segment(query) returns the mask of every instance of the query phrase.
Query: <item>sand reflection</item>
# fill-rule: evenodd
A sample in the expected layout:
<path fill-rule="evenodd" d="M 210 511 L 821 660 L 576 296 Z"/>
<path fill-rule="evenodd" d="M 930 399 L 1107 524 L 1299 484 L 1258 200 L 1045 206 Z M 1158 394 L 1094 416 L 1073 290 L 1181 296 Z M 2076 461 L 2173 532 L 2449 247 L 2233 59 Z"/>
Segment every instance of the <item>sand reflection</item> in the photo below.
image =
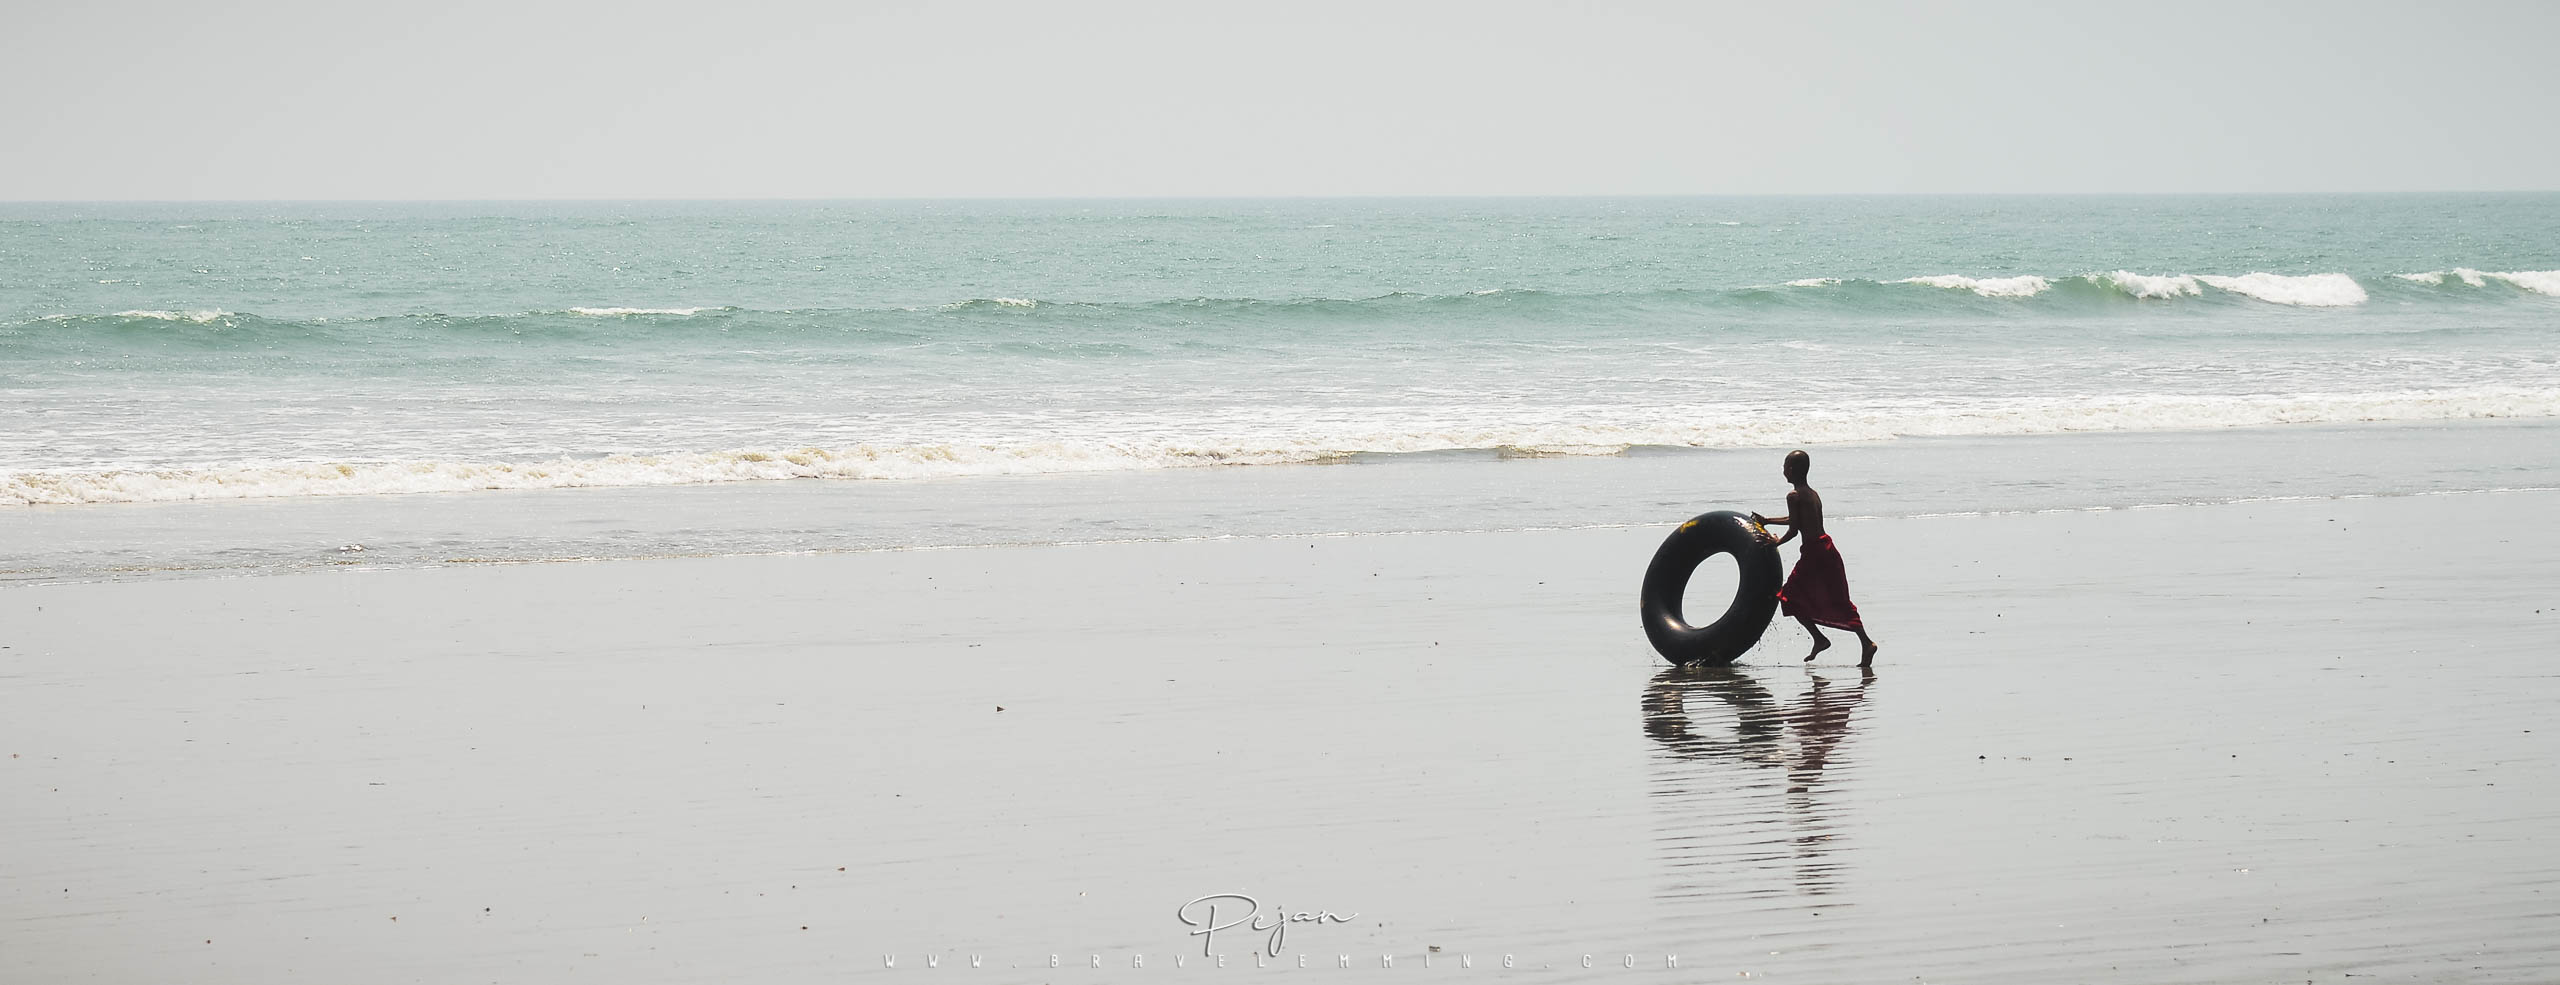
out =
<path fill-rule="evenodd" d="M 1657 844 L 1667 882 L 1661 895 L 1666 901 L 1829 894 L 1838 887 L 1840 804 L 1829 794 L 1845 769 L 1839 749 L 1850 733 L 1853 710 L 1864 700 L 1875 676 L 1871 669 L 1841 681 L 1811 670 L 1801 672 L 1803 685 L 1784 683 L 1800 675 L 1724 666 L 1670 668 L 1653 678 L 1641 700 L 1645 732 L 1658 744 L 1649 782 L 1657 819 Z M 1782 699 L 1764 679 L 1794 694 Z"/>

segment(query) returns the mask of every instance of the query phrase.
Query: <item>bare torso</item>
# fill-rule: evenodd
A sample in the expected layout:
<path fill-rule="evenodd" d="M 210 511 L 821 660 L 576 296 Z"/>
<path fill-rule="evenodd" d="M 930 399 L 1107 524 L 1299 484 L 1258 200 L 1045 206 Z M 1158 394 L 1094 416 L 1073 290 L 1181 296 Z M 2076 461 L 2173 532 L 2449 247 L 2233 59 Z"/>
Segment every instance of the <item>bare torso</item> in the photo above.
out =
<path fill-rule="evenodd" d="M 1789 511 L 1787 515 L 1794 532 L 1808 538 L 1825 535 L 1823 506 L 1819 494 L 1809 486 L 1800 485 L 1786 495 Z"/>

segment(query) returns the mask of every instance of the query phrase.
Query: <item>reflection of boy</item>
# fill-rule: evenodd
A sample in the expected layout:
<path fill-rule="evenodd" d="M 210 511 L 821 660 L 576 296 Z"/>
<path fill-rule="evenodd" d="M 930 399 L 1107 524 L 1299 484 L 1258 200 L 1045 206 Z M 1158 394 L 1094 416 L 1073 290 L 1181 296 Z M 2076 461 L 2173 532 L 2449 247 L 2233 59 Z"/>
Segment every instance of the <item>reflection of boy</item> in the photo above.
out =
<path fill-rule="evenodd" d="M 1825 530 L 1822 499 L 1806 482 L 1810 459 L 1807 452 L 1795 449 L 1786 456 L 1782 473 L 1794 488 L 1786 495 L 1789 515 L 1770 519 L 1755 513 L 1751 517 L 1764 525 L 1785 525 L 1790 530 L 1777 541 L 1782 544 L 1801 533 L 1805 535 L 1798 562 L 1777 595 L 1786 614 L 1798 620 L 1813 638 L 1813 647 L 1804 659 L 1809 661 L 1832 644 L 1819 628 L 1825 626 L 1854 632 L 1863 645 L 1860 666 L 1870 666 L 1878 647 L 1865 631 L 1861 617 L 1849 596 L 1842 557 Z"/>

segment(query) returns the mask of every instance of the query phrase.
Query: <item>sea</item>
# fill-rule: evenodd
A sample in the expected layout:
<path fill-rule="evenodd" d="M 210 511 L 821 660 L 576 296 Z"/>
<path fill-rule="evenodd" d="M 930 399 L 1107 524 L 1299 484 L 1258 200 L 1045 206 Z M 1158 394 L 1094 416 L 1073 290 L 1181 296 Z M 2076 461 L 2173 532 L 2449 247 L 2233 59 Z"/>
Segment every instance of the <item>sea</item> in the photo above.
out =
<path fill-rule="evenodd" d="M 2560 488 L 2560 194 L 693 202 L 0 204 L 0 580 L 25 582 L 238 575 L 317 569 L 1201 538 L 1563 528 L 1672 522 L 1704 509 L 1776 507 L 1780 450 L 1807 447 L 1836 512 L 1875 517 Z"/>

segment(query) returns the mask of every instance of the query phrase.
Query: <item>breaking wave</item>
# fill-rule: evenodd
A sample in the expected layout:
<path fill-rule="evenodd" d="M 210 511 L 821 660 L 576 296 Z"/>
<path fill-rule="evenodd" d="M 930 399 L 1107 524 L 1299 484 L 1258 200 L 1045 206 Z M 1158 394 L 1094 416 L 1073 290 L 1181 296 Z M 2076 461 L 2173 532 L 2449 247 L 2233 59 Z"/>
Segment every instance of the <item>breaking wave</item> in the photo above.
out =
<path fill-rule="evenodd" d="M 2208 288 L 2262 302 L 2303 307 L 2345 307 L 2364 303 L 2369 298 L 2363 286 L 2347 273 L 2284 275 L 2256 272 L 2233 276 L 2206 274 L 2146 274 L 2122 269 L 2110 272 L 2090 273 L 2056 279 L 2040 275 L 1982 277 L 1954 274 L 1931 275 L 1882 281 L 1857 281 L 1838 278 L 1809 278 L 1788 282 L 1785 287 L 1804 288 L 1836 287 L 1845 284 L 1916 285 L 1975 294 L 1985 298 L 2024 299 L 2055 294 L 2114 296 L 2139 300 L 2159 300 L 2202 296 Z M 2056 291 L 2057 286 L 2070 286 L 2080 290 Z"/>
<path fill-rule="evenodd" d="M 614 307 L 573 307 L 566 310 L 570 313 L 579 315 L 604 317 L 617 316 L 641 316 L 650 315 L 691 316 L 711 308 L 697 306 L 697 307 L 662 308 Z"/>
<path fill-rule="evenodd" d="M 2474 288 L 2488 287 L 2491 282 L 2501 282 L 2536 294 L 2560 296 L 2560 270 L 2541 271 L 2490 272 L 2466 268 L 2454 268 L 2450 270 L 2394 275 L 2400 279 L 2432 286 L 2444 286 L 2455 283 Z"/>
<path fill-rule="evenodd" d="M 218 309 L 203 309 L 183 311 L 155 310 L 132 310 L 117 312 L 113 317 L 154 321 L 175 322 L 187 322 L 195 324 L 209 324 L 231 316 L 231 312 Z"/>
<path fill-rule="evenodd" d="M 1976 278 L 1960 275 L 1935 275 L 1909 278 L 1890 282 L 1901 284 L 1920 284 L 1944 289 L 1965 290 L 1987 297 L 2031 297 L 2051 288 L 2051 281 L 2041 276 L 2028 275 L 2000 278 Z"/>
<path fill-rule="evenodd" d="M 2182 275 L 2146 275 L 2124 270 L 2120 270 L 2105 274 L 2090 274 L 2083 278 L 2091 284 L 2100 284 L 2137 299 L 2158 299 L 2194 296 L 2202 293 L 2202 288 L 2197 277 Z"/>
<path fill-rule="evenodd" d="M 385 332 L 419 336 L 500 332 L 516 336 L 629 337 L 636 333 L 797 335 L 830 332 L 942 338 L 956 326 L 1011 331 L 1032 327 L 1273 329 L 1394 327 L 1418 322 L 1571 326 L 1770 310 L 1838 313 L 1855 316 L 1955 314 L 2029 306 L 2059 314 L 2124 302 L 2201 301 L 2311 309 L 2363 306 L 2377 289 L 2407 303 L 2546 303 L 2560 294 L 2560 270 L 2497 272 L 2460 267 L 2436 271 L 2372 275 L 2146 272 L 2130 269 L 2072 274 L 1935 274 L 1887 279 L 1819 276 L 1760 286 L 1582 293 L 1494 287 L 1446 294 L 1402 292 L 1359 298 L 1181 298 L 1096 301 L 995 296 L 922 306 L 781 308 L 732 305 L 580 305 L 550 310 L 487 314 L 424 312 L 329 318 L 274 317 L 216 307 L 125 310 L 99 314 L 50 314 L 0 324 L 0 357 L 19 347 L 107 345 L 109 340 L 210 345 L 272 344 L 296 339 L 377 342 Z"/>
<path fill-rule="evenodd" d="M 2340 273 L 2288 276 L 2259 272 L 2234 277 L 2199 274 L 2195 279 L 2209 286 L 2272 303 L 2313 307 L 2342 307 L 2362 304 L 2369 298 L 2364 288 L 2350 276 Z"/>

